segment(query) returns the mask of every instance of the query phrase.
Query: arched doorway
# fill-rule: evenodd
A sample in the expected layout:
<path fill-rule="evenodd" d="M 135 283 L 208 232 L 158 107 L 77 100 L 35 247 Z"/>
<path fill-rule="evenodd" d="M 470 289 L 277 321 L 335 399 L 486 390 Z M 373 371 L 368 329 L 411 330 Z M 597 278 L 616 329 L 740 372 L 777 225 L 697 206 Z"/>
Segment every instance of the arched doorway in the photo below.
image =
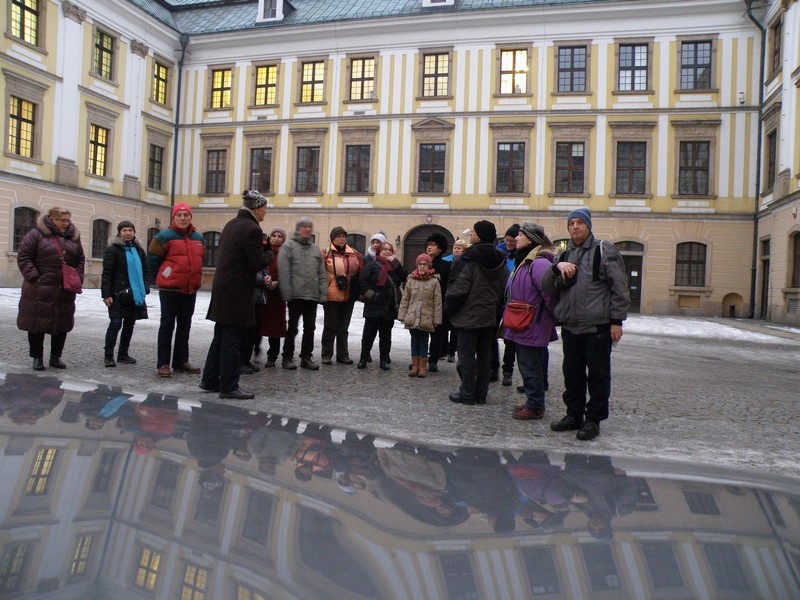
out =
<path fill-rule="evenodd" d="M 415 267 L 415 260 L 418 255 L 425 251 L 425 240 L 433 233 L 440 233 L 445 237 L 448 243 L 448 250 L 446 254 L 451 252 L 454 238 L 448 230 L 438 225 L 423 225 L 410 230 L 406 235 L 403 241 L 403 265 L 410 273 Z"/>
<path fill-rule="evenodd" d="M 629 312 L 634 313 L 639 313 L 641 309 L 642 285 L 643 278 L 642 273 L 644 249 L 643 245 L 639 243 L 630 241 L 620 241 L 615 244 L 623 259 L 628 280 L 628 287 L 631 302 Z"/>

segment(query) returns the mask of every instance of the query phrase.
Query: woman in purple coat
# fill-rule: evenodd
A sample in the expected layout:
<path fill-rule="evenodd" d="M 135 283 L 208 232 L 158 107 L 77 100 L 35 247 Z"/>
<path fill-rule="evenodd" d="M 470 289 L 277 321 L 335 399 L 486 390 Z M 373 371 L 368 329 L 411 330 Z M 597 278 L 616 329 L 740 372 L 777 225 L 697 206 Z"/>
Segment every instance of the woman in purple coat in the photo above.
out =
<path fill-rule="evenodd" d="M 63 288 L 62 261 L 76 268 L 83 282 L 85 258 L 78 230 L 71 221 L 71 213 L 59 207 L 54 207 L 37 220 L 36 226 L 24 236 L 18 248 L 17 263 L 24 279 L 17 321 L 18 329 L 28 332 L 30 356 L 33 360 L 33 369 L 39 371 L 44 370 L 43 349 L 45 333 L 51 335 L 51 343 L 49 365 L 54 368 L 65 369 L 65 365 L 61 358 L 67 334 L 74 327 L 75 300 L 76 294 Z"/>
<path fill-rule="evenodd" d="M 554 320 L 554 308 L 558 298 L 543 291 L 540 282 L 543 273 L 553 265 L 552 243 L 546 236 L 542 227 L 534 223 L 526 221 L 521 226 L 517 238 L 516 266 L 508 280 L 506 291 L 506 301 L 519 301 L 534 305 L 536 312 L 533 321 L 527 329 L 520 331 L 503 330 L 503 338 L 516 344 L 518 368 L 523 378 L 523 387 L 527 400 L 525 404 L 514 408 L 513 418 L 523 420 L 540 419 L 544 416 L 545 408 L 543 368 L 549 342 L 557 339 Z"/>

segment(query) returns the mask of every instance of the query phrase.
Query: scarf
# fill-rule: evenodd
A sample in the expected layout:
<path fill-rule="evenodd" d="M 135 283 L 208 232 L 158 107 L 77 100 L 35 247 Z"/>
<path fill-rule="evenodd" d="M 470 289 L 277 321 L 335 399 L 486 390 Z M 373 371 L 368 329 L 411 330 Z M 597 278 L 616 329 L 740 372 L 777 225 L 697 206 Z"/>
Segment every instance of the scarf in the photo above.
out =
<path fill-rule="evenodd" d="M 390 272 L 393 271 L 394 267 L 391 261 L 389 261 L 379 255 L 376 259 L 376 261 L 380 266 L 381 269 L 376 283 L 377 287 L 385 287 Z"/>
<path fill-rule="evenodd" d="M 126 242 L 124 246 L 126 257 L 129 282 L 134 302 L 136 306 L 143 306 L 145 302 L 145 291 L 142 264 L 135 244 L 132 240 L 131 242 Z"/>
<path fill-rule="evenodd" d="M 429 269 L 426 273 L 422 274 L 416 268 L 411 274 L 411 278 L 419 280 L 427 280 L 435 275 L 435 269 Z"/>

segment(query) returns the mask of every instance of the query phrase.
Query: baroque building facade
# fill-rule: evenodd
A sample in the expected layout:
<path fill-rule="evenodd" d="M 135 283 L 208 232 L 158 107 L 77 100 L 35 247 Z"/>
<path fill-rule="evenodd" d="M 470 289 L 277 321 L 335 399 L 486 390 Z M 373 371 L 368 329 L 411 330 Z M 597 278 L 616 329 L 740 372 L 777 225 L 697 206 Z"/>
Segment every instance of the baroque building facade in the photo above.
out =
<path fill-rule="evenodd" d="M 439 231 L 452 241 L 479 219 L 492 219 L 501 235 L 513 222 L 539 221 L 552 239 L 565 244 L 567 212 L 582 205 L 592 209 L 595 234 L 618 245 L 626 261 L 634 312 L 702 316 L 763 316 L 788 323 L 797 321 L 797 284 L 775 270 L 797 268 L 797 234 L 767 230 L 766 217 L 786 205 L 789 216 L 796 179 L 790 132 L 796 120 L 787 108 L 798 58 L 783 50 L 781 71 L 761 86 L 762 23 L 796 17 L 796 5 L 790 2 L 561 0 L 530 1 L 422 0 L 392 3 L 283 1 L 207 2 L 12 0 L 6 10 L 0 62 L 5 105 L 4 153 L 0 159 L 0 246 L 6 246 L 0 285 L 19 285 L 15 248 L 37 217 L 55 203 L 69 208 L 84 238 L 89 286 L 99 282 L 103 252 L 120 219 L 133 220 L 142 239 L 168 224 L 170 205 L 182 200 L 194 207 L 194 222 L 207 241 L 207 283 L 213 271 L 220 230 L 239 205 L 242 189 L 259 189 L 271 202 L 266 225 L 292 229 L 299 216 L 313 218 L 316 237 L 324 242 L 332 226 L 342 225 L 361 250 L 373 232 L 384 231 L 405 259 L 413 258 L 431 232 Z M 760 125 L 762 116 L 784 134 L 774 186 L 787 197 L 759 193 L 773 163 L 758 157 L 778 136 Z M 759 110 L 764 89 L 773 109 Z M 773 100 L 775 87 L 781 87 L 786 101 Z"/>

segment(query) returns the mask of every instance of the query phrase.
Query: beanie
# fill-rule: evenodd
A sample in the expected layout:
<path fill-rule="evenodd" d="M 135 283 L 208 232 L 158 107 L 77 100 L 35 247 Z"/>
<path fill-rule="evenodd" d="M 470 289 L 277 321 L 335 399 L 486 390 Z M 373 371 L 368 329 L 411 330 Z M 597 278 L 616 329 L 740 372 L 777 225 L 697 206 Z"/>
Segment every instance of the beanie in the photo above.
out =
<path fill-rule="evenodd" d="M 425 262 L 429 264 L 430 265 L 432 264 L 432 260 L 430 256 L 426 253 L 421 253 L 423 254 L 418 255 L 415 261 L 415 265 L 417 265 L 421 262 Z"/>
<path fill-rule="evenodd" d="M 520 225 L 516 223 L 509 227 L 505 233 L 505 236 L 508 237 L 508 236 L 515 237 L 517 236 L 520 230 Z"/>
<path fill-rule="evenodd" d="M 583 221 L 587 225 L 589 230 L 592 231 L 592 217 L 590 209 L 586 207 L 582 207 L 571 210 L 567 217 L 568 223 L 572 218 L 577 218 Z"/>
<path fill-rule="evenodd" d="M 303 226 L 308 226 L 313 228 L 313 223 L 311 219 L 307 217 L 303 217 L 297 221 L 295 227 L 295 231 L 299 231 L 299 229 Z"/>
<path fill-rule="evenodd" d="M 257 209 L 267 204 L 267 199 L 256 190 L 244 190 L 242 195 L 243 199 L 243 206 L 251 210 Z"/>
<path fill-rule="evenodd" d="M 382 244 L 386 242 L 386 235 L 381 232 L 376 232 L 370 239 L 370 243 L 374 240 L 379 240 Z"/>
<path fill-rule="evenodd" d="M 477 235 L 482 243 L 494 243 L 496 237 L 496 229 L 494 224 L 486 220 L 482 220 L 474 223 L 473 230 Z"/>
<path fill-rule="evenodd" d="M 177 212 L 182 211 L 187 211 L 192 217 L 192 211 L 189 205 L 183 202 L 178 202 L 180 203 L 175 204 L 170 215 L 173 220 Z"/>
<path fill-rule="evenodd" d="M 535 245 L 542 245 L 545 233 L 543 229 L 540 225 L 526 220 L 520 227 L 519 233 L 521 233 L 531 241 Z"/>
<path fill-rule="evenodd" d="M 134 225 L 131 221 L 125 220 L 120 222 L 117 226 L 117 231 L 118 235 L 119 235 L 122 229 L 127 227 L 133 229 L 135 234 L 136 229 Z"/>
<path fill-rule="evenodd" d="M 286 231 L 283 229 L 278 227 L 274 227 L 276 228 L 271 229 L 269 233 L 270 236 L 276 232 L 281 234 L 285 242 L 286 238 Z"/>
<path fill-rule="evenodd" d="M 449 244 L 446 237 L 442 233 L 434 232 L 429 235 L 425 241 L 426 247 L 430 241 L 434 243 L 439 247 L 441 254 L 445 254 L 449 248 Z"/>
<path fill-rule="evenodd" d="M 347 231 L 342 227 L 340 226 L 336 226 L 331 230 L 330 235 L 330 239 L 331 241 L 336 237 L 341 234 L 343 234 L 347 235 Z"/>

